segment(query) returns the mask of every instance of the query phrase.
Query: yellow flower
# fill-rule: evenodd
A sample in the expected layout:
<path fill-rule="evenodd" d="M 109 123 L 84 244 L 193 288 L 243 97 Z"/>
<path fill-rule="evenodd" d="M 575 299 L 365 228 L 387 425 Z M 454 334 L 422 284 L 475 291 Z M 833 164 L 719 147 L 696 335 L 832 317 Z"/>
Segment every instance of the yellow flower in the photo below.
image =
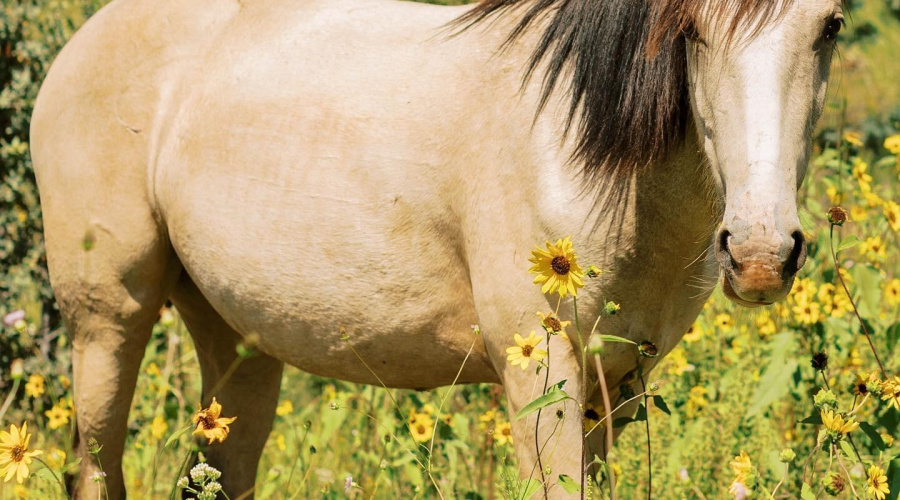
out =
<path fill-rule="evenodd" d="M 434 422 L 431 416 L 426 413 L 420 413 L 412 412 L 410 417 L 409 428 L 414 440 L 421 443 L 430 441 L 432 437 L 434 428 Z"/>
<path fill-rule="evenodd" d="M 52 431 L 68 424 L 70 413 L 59 404 L 53 406 L 50 410 L 43 412 L 49 418 L 48 426 Z"/>
<path fill-rule="evenodd" d="M 896 134 L 886 138 L 884 142 L 884 147 L 894 155 L 900 155 L 900 134 Z"/>
<path fill-rule="evenodd" d="M 161 372 L 158 365 L 154 362 L 150 362 L 147 366 L 145 370 L 148 375 L 153 376 L 160 376 Z"/>
<path fill-rule="evenodd" d="M 884 500 L 885 496 L 890 493 L 889 488 L 887 483 L 888 479 L 884 470 L 880 467 L 874 464 L 868 468 L 868 477 L 867 481 L 868 485 L 867 492 L 879 500 Z"/>
<path fill-rule="evenodd" d="M 885 290 L 885 298 L 889 305 L 894 306 L 900 305 L 900 279 L 894 279 L 887 283 Z"/>
<path fill-rule="evenodd" d="M 587 403 L 584 405 L 583 416 L 583 427 L 585 432 L 588 432 L 598 425 L 605 426 L 605 423 L 601 424 L 601 420 L 605 417 L 605 412 L 601 413 L 596 410 L 591 403 Z"/>
<path fill-rule="evenodd" d="M 858 158 L 855 158 L 854 163 L 852 170 L 852 174 L 855 179 L 862 185 L 866 185 L 870 184 L 873 179 L 867 172 L 868 166 L 865 162 Z"/>
<path fill-rule="evenodd" d="M 859 427 L 859 424 L 850 417 L 845 421 L 842 415 L 831 410 L 822 410 L 821 415 L 823 425 L 837 437 L 842 437 Z"/>
<path fill-rule="evenodd" d="M 881 389 L 882 397 L 881 395 L 882 400 L 887 401 L 889 406 L 894 408 L 900 411 L 900 376 L 895 376 L 891 379 L 885 380 L 882 385 Z"/>
<path fill-rule="evenodd" d="M 790 299 L 797 303 L 810 301 L 816 294 L 817 290 L 816 284 L 809 278 L 796 279 L 790 293 Z"/>
<path fill-rule="evenodd" d="M 489 409 L 483 414 L 479 417 L 480 424 L 479 424 L 482 429 L 486 429 L 490 423 L 496 419 L 496 414 L 493 409 Z"/>
<path fill-rule="evenodd" d="M 695 322 L 688 330 L 684 336 L 684 340 L 690 343 L 695 342 L 702 338 L 705 332 L 702 327 L 699 323 Z"/>
<path fill-rule="evenodd" d="M 733 321 L 730 315 L 726 313 L 721 313 L 716 316 L 714 322 L 716 326 L 720 329 L 725 331 L 730 330 L 733 326 Z"/>
<path fill-rule="evenodd" d="M 66 452 L 56 447 L 53 447 L 48 450 L 45 460 L 46 460 L 47 464 L 54 468 L 58 469 L 63 467 L 65 465 L 67 456 Z"/>
<path fill-rule="evenodd" d="M 558 335 L 565 340 L 570 340 L 565 329 L 567 327 L 573 322 L 569 321 L 562 321 L 552 312 L 545 314 L 541 312 L 537 312 L 537 314 L 541 319 L 541 326 L 548 332 L 552 334 Z"/>
<path fill-rule="evenodd" d="M 13 491 L 15 496 L 20 499 L 26 499 L 28 496 L 28 491 L 24 486 L 20 484 L 16 484 Z"/>
<path fill-rule="evenodd" d="M 192 422 L 198 425 L 192 434 L 196 436 L 201 436 L 208 439 L 208 445 L 216 441 L 222 442 L 226 439 L 230 430 L 229 425 L 236 420 L 237 416 L 228 418 L 221 417 L 222 406 L 218 402 L 214 396 L 210 407 L 206 409 L 200 409 L 192 418 Z"/>
<path fill-rule="evenodd" d="M 842 286 L 836 286 L 830 283 L 826 283 L 819 288 L 818 299 L 825 313 L 835 317 L 840 317 L 852 310 L 852 306 L 848 297 Z"/>
<path fill-rule="evenodd" d="M 821 308 L 818 302 L 805 302 L 797 305 L 792 308 L 796 320 L 803 325 L 811 325 L 821 321 Z"/>
<path fill-rule="evenodd" d="M 700 411 L 706 408 L 708 403 L 707 397 L 708 391 L 706 387 L 698 385 L 691 388 L 689 394 L 689 398 L 687 404 L 687 415 L 692 418 L 698 415 Z"/>
<path fill-rule="evenodd" d="M 155 416 L 151 424 L 151 434 L 154 439 L 161 440 L 165 435 L 168 429 L 168 424 L 164 416 L 159 415 Z"/>
<path fill-rule="evenodd" d="M 865 256 L 871 260 L 884 260 L 886 257 L 886 250 L 882 238 L 878 236 L 868 238 L 859 245 L 859 253 Z"/>
<path fill-rule="evenodd" d="M 573 249 L 569 236 L 564 239 L 559 239 L 555 245 L 546 240 L 546 250 L 536 247 L 532 252 L 532 257 L 528 260 L 534 264 L 528 271 L 537 275 L 534 279 L 534 283 L 541 284 L 541 291 L 546 294 L 559 293 L 560 297 L 564 297 L 568 294 L 577 296 L 577 289 L 583 287 L 583 270 L 577 263 L 577 257 Z"/>
<path fill-rule="evenodd" d="M 503 422 L 496 425 L 492 434 L 495 441 L 498 445 L 502 445 L 513 444 L 513 438 L 511 428 L 511 424 L 508 422 Z"/>
<path fill-rule="evenodd" d="M 276 411 L 277 416 L 285 416 L 291 414 L 294 410 L 291 400 L 285 400 L 277 406 Z"/>
<path fill-rule="evenodd" d="M 850 210 L 850 220 L 856 222 L 864 221 L 868 218 L 867 213 L 864 207 L 857 205 L 853 205 Z"/>
<path fill-rule="evenodd" d="M 777 328 L 775 322 L 771 318 L 769 311 L 763 310 L 757 316 L 755 320 L 759 333 L 763 338 L 776 333 Z"/>
<path fill-rule="evenodd" d="M 679 376 L 693 369 L 693 365 L 689 364 L 686 357 L 684 349 L 679 346 L 674 348 L 665 360 L 668 364 L 667 373 L 671 375 Z"/>
<path fill-rule="evenodd" d="M 69 377 L 65 375 L 61 375 L 58 380 L 59 380 L 60 385 L 64 390 L 68 390 L 71 386 L 71 381 Z"/>
<path fill-rule="evenodd" d="M 517 345 L 506 348 L 507 358 L 513 366 L 520 365 L 523 370 L 527 369 L 532 359 L 539 362 L 547 355 L 547 351 L 542 349 L 537 349 L 536 346 L 542 342 L 542 339 L 536 337 L 535 331 L 532 331 L 528 337 L 524 338 L 517 333 L 514 338 Z"/>
<path fill-rule="evenodd" d="M 30 376 L 28 381 L 25 386 L 25 390 L 27 395 L 33 398 L 37 398 L 41 396 L 45 391 L 44 384 L 45 382 L 44 377 L 38 374 L 34 374 Z"/>
<path fill-rule="evenodd" d="M 742 450 L 739 455 L 735 456 L 733 461 L 730 464 L 736 477 L 735 478 L 735 482 L 744 482 L 748 476 L 751 474 L 753 467 L 752 463 L 748 455 Z"/>
<path fill-rule="evenodd" d="M 893 201 L 887 201 L 883 207 L 883 212 L 892 230 L 896 232 L 900 230 L 900 205 Z"/>
<path fill-rule="evenodd" d="M 853 145 L 858 147 L 862 147 L 863 143 L 861 139 L 861 134 L 857 132 L 849 131 L 850 132 L 845 132 L 843 137 L 845 141 Z"/>
<path fill-rule="evenodd" d="M 276 443 L 277 448 L 281 451 L 286 451 L 286 441 L 284 435 L 280 433 L 278 433 L 275 441 Z"/>
<path fill-rule="evenodd" d="M 18 484 L 22 484 L 29 474 L 29 466 L 32 462 L 32 458 L 41 454 L 40 450 L 29 451 L 28 447 L 31 435 L 27 433 L 27 423 L 23 423 L 20 429 L 11 423 L 9 432 L 0 431 L 0 476 L 4 476 L 4 482 L 10 482 L 14 476 Z"/>
<path fill-rule="evenodd" d="M 838 206 L 842 204 L 843 198 L 843 194 L 839 192 L 837 188 L 833 186 L 829 186 L 826 190 L 826 193 L 832 206 Z"/>

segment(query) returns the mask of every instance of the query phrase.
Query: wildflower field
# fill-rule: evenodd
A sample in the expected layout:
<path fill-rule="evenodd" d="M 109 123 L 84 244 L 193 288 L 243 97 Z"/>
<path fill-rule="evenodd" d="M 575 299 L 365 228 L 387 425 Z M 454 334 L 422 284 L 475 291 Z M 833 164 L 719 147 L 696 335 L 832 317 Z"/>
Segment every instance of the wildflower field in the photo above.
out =
<path fill-rule="evenodd" d="M 616 498 L 698 499 L 729 498 L 897 498 L 900 489 L 900 297 L 900 4 L 895 0 L 853 1 L 833 69 L 827 112 L 815 134 L 812 166 L 799 195 L 810 255 L 786 301 L 759 309 L 736 308 L 717 289 L 684 339 L 645 380 L 636 417 L 607 422 L 602 408 L 583 408 L 586 432 L 624 426 L 595 483 L 586 485 L 586 498 L 610 498 L 610 475 L 614 475 Z M 256 499 L 393 498 L 523 499 L 540 492 L 538 481 L 519 478 L 502 388 L 490 384 L 458 386 L 429 391 L 400 391 L 324 379 L 286 368 L 276 419 L 258 470 Z M 21 0 L 0 6 L 0 398 L 0 498 L 67 499 L 63 482 L 80 467 L 72 451 L 74 424 L 69 337 L 59 319 L 48 282 L 41 232 L 40 208 L 29 157 L 28 122 L 40 82 L 55 54 L 76 29 L 105 2 L 97 0 Z M 124 465 L 126 484 L 133 498 L 240 498 L 244 492 L 220 491 L 220 473 L 204 462 L 197 446 L 217 446 L 237 423 L 250 426 L 222 400 L 200 408 L 200 371 L 191 338 L 174 307 L 161 310 L 144 358 L 130 415 Z M 532 271 L 546 292 L 572 295 L 603 275 L 587 263 L 575 264 L 579 241 L 558 240 L 534 251 Z M 544 312 L 535 317 L 534 332 L 509 332 L 509 362 L 533 370 L 545 360 L 547 338 L 575 328 Z M 566 257 L 566 272 L 578 277 L 559 282 L 552 270 L 555 255 Z M 251 341 L 238 349 L 238 362 L 254 355 Z M 636 355 L 654 356 L 654 345 L 635 345 Z M 617 314 L 617 304 L 609 303 L 607 314 Z M 595 342 L 588 352 L 599 352 L 603 346 Z M 95 452 L 103 443 L 88 444 Z"/>

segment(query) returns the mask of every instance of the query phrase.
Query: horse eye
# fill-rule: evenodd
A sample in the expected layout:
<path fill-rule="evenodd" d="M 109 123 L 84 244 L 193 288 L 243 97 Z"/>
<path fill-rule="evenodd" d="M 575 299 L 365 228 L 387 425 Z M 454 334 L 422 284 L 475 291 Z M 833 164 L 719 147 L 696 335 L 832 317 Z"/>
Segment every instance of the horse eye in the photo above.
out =
<path fill-rule="evenodd" d="M 844 23 L 843 18 L 835 17 L 829 20 L 826 25 L 823 36 L 825 40 L 829 40 L 830 41 L 835 39 L 840 31 Z"/>

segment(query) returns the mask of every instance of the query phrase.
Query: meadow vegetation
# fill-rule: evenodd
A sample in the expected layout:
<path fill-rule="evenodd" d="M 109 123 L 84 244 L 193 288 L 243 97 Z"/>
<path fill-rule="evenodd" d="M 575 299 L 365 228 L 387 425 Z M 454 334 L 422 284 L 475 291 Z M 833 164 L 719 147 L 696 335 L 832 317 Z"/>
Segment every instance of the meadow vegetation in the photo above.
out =
<path fill-rule="evenodd" d="M 716 290 L 683 340 L 645 380 L 642 408 L 633 419 L 605 422 L 602 408 L 583 408 L 585 429 L 626 426 L 587 497 L 609 498 L 609 475 L 615 475 L 617 498 L 647 498 L 652 467 L 652 498 L 897 498 L 900 481 L 900 409 L 900 221 L 900 3 L 892 0 L 854 1 L 833 74 L 828 111 L 815 137 L 811 171 L 800 192 L 810 256 L 786 301 L 767 308 L 738 309 Z M 425 392 L 392 390 L 320 378 L 287 368 L 276 420 L 258 471 L 257 498 L 525 498 L 541 489 L 538 482 L 519 479 L 502 388 L 487 384 L 451 387 Z M 40 209 L 28 152 L 28 122 L 40 80 L 66 39 L 104 2 L 97 0 L 20 0 L 0 7 L 0 332 L 0 498 L 65 498 L 60 482 L 79 467 L 71 449 L 74 426 L 69 339 L 53 302 L 42 244 Z M 220 473 L 202 461 L 190 470 L 185 459 L 225 438 L 243 422 L 222 400 L 200 409 L 200 373 L 191 339 L 175 308 L 163 308 L 147 348 L 130 416 L 124 465 L 127 485 L 134 498 L 168 498 L 178 488 L 200 499 L 237 498 L 242 492 L 219 491 Z M 509 361 L 532 371 L 545 362 L 546 336 L 558 334 L 546 312 L 533 323 L 538 335 L 509 331 Z M 534 250 L 533 273 L 543 276 L 555 251 L 573 258 L 579 242 L 570 248 L 562 235 L 547 235 L 558 243 Z M 604 275 L 583 263 L 570 269 L 587 288 Z M 559 307 L 572 307 L 580 284 L 556 281 L 567 292 Z M 254 356 L 252 341 L 239 348 L 238 359 Z M 635 356 L 652 356 L 652 346 L 635 346 Z M 547 275 L 543 291 L 553 293 L 554 276 Z M 572 335 L 576 325 L 558 325 Z M 595 341 L 585 355 L 602 349 Z M 576 478 L 566 487 L 581 488 Z"/>

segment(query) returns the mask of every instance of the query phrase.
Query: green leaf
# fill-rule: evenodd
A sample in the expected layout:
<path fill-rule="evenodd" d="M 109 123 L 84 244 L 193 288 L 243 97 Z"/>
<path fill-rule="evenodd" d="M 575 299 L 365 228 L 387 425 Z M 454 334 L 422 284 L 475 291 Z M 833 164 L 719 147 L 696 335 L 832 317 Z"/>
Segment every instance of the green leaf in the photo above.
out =
<path fill-rule="evenodd" d="M 801 496 L 802 500 L 816 500 L 816 496 L 812 490 L 809 484 L 803 482 L 801 490 Z"/>
<path fill-rule="evenodd" d="M 856 455 L 852 447 L 846 439 L 842 439 L 839 443 L 842 451 L 844 452 L 845 456 L 849 458 L 854 459 Z"/>
<path fill-rule="evenodd" d="M 576 493 L 581 491 L 580 484 L 575 482 L 570 476 L 564 474 L 560 474 L 558 480 L 558 482 L 567 493 Z"/>
<path fill-rule="evenodd" d="M 889 346 L 895 346 L 900 338 L 900 321 L 887 328 L 886 332 L 887 344 Z"/>
<path fill-rule="evenodd" d="M 756 415 L 767 409 L 770 405 L 788 393 L 790 389 L 793 373 L 797 367 L 797 360 L 784 361 L 782 356 L 774 355 L 759 383 L 758 387 L 752 399 L 747 412 L 746 417 L 751 417 Z"/>
<path fill-rule="evenodd" d="M 565 400 L 572 399 L 564 390 L 557 388 L 553 388 L 545 394 L 535 399 L 522 408 L 515 416 L 515 420 L 519 420 L 538 410 Z"/>
<path fill-rule="evenodd" d="M 872 442 L 880 451 L 884 451 L 887 448 L 881 436 L 875 428 L 870 424 L 866 422 L 860 422 L 860 429 L 870 438 Z"/>
<path fill-rule="evenodd" d="M 171 444 L 178 440 L 181 436 L 192 428 L 192 425 L 187 425 L 174 433 L 169 437 L 164 446 L 163 449 L 167 449 Z"/>
<path fill-rule="evenodd" d="M 881 285 L 882 279 L 879 271 L 870 266 L 857 264 L 851 270 L 859 295 L 857 304 L 860 314 L 864 317 L 873 318 L 877 318 L 881 311 Z"/>
<path fill-rule="evenodd" d="M 842 251 L 853 247 L 859 244 L 860 242 L 859 238 L 854 235 L 848 235 L 846 238 L 842 239 L 836 251 L 838 253 Z"/>
<path fill-rule="evenodd" d="M 769 348 L 769 360 L 747 408 L 746 418 L 754 416 L 764 411 L 774 402 L 788 393 L 793 382 L 793 377 L 798 365 L 796 359 L 787 357 L 795 351 L 795 338 L 790 332 L 784 332 L 773 336 Z"/>
<path fill-rule="evenodd" d="M 606 334 L 598 334 L 598 336 L 601 340 L 605 342 L 609 342 L 628 343 L 633 345 L 637 345 L 637 343 L 631 340 L 618 336 Z"/>
<path fill-rule="evenodd" d="M 802 420 L 798 421 L 798 423 L 803 424 L 823 425 L 823 423 L 821 418 L 821 414 L 815 414 Z"/>
<path fill-rule="evenodd" d="M 659 395 L 653 395 L 652 398 L 656 407 L 664 413 L 671 416 L 671 412 L 669 408 L 663 398 Z"/>

